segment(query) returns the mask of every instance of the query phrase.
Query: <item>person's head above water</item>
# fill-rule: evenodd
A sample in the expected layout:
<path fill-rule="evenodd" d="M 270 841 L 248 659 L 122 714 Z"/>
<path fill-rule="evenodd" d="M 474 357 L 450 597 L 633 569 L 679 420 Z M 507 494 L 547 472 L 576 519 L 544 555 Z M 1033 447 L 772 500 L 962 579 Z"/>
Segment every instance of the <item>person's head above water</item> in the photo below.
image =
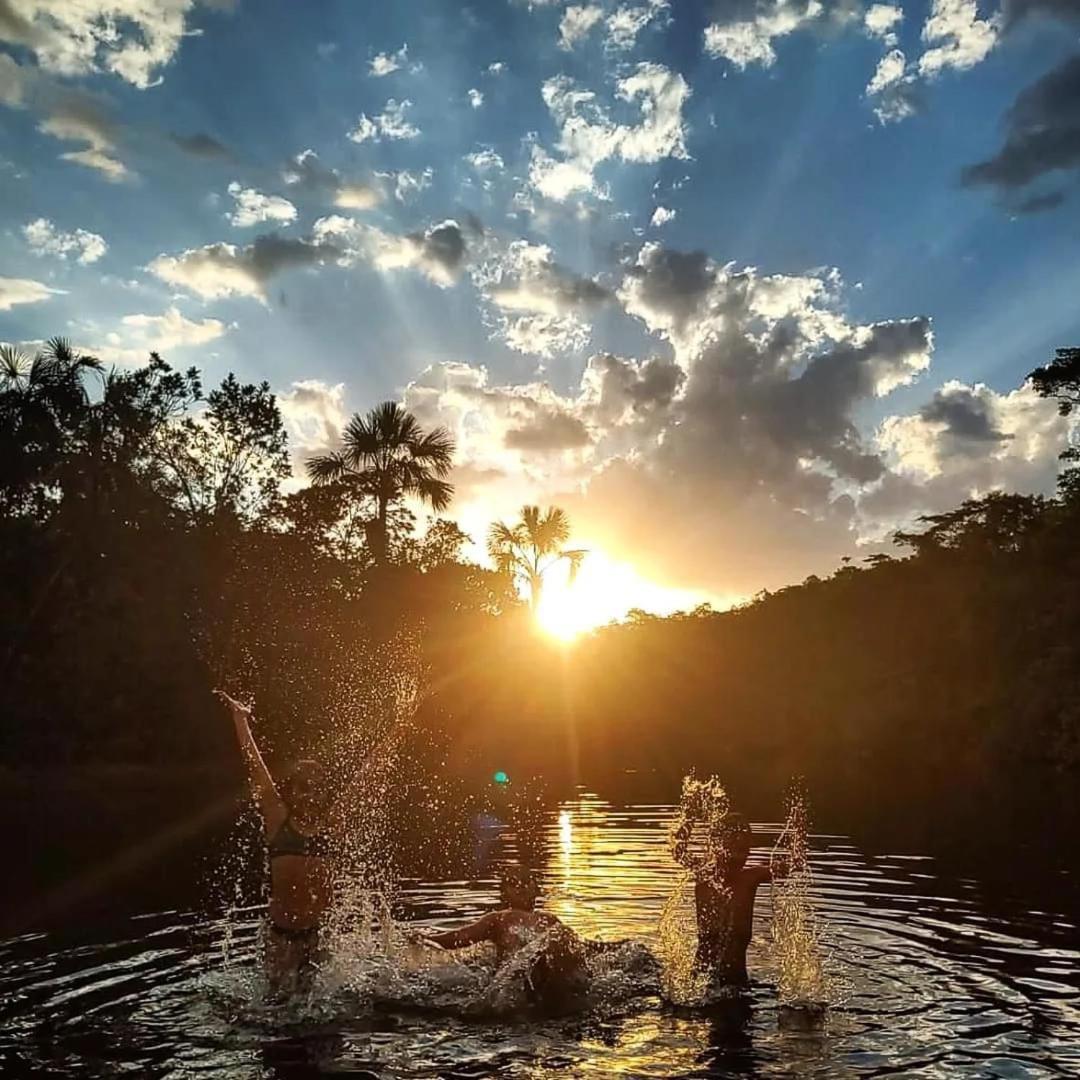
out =
<path fill-rule="evenodd" d="M 283 797 L 291 815 L 303 818 L 315 818 L 322 812 L 329 798 L 328 782 L 325 770 L 320 763 L 312 759 L 302 759 L 295 762 L 287 776 L 283 777 L 281 785 Z"/>
<path fill-rule="evenodd" d="M 516 864 L 507 867 L 503 870 L 500 881 L 500 894 L 502 902 L 508 907 L 518 910 L 532 910 L 539 895 L 539 887 L 532 873 L 527 867 Z"/>
<path fill-rule="evenodd" d="M 717 871 L 722 877 L 731 876 L 743 868 L 749 855 L 752 844 L 752 833 L 749 823 L 741 813 L 729 812 L 711 826 L 708 838 L 709 845 L 714 858 Z"/>

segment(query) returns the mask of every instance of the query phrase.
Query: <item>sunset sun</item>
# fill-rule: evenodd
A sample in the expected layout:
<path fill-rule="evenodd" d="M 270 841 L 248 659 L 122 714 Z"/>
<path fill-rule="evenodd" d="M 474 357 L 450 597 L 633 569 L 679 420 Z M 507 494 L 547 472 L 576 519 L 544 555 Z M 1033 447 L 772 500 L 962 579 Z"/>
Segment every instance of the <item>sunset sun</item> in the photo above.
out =
<path fill-rule="evenodd" d="M 544 633 L 560 641 L 569 642 L 586 632 L 624 618 L 631 609 L 641 609 L 653 614 L 666 615 L 679 610 L 689 610 L 708 599 L 700 593 L 662 586 L 645 578 L 630 564 L 613 560 L 601 551 L 591 548 L 573 582 L 567 569 L 556 567 L 550 572 L 536 609 L 536 621 Z"/>

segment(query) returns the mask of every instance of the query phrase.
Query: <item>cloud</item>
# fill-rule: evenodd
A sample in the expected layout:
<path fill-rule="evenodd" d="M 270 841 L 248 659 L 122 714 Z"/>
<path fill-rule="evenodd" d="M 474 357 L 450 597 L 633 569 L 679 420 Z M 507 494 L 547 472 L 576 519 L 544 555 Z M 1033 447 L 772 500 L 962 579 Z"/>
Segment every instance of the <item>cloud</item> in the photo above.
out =
<path fill-rule="evenodd" d="M 396 173 L 383 173 L 377 174 L 381 179 L 393 180 L 394 196 L 398 202 L 408 202 L 430 187 L 433 181 L 434 171 L 431 167 L 427 167 L 421 172 L 414 172 L 407 170 L 402 170 Z"/>
<path fill-rule="evenodd" d="M 175 134 L 170 135 L 171 141 L 183 151 L 193 156 L 208 159 L 221 159 L 228 160 L 233 158 L 232 151 L 217 139 L 204 132 L 197 132 L 187 136 Z"/>
<path fill-rule="evenodd" d="M 726 59 L 741 70 L 755 63 L 770 68 L 776 59 L 773 43 L 775 39 L 786 36 L 819 20 L 826 10 L 820 0 L 764 0 L 758 4 L 741 2 L 731 5 L 730 18 L 709 24 L 704 30 L 704 48 L 709 55 Z"/>
<path fill-rule="evenodd" d="M 565 50 L 571 50 L 577 43 L 585 38 L 589 33 L 603 18 L 603 9 L 598 5 L 570 5 L 564 12 L 559 24 L 559 47 Z"/>
<path fill-rule="evenodd" d="M 534 416 L 520 426 L 510 429 L 505 435 L 505 444 L 508 448 L 530 452 L 547 453 L 582 447 L 589 444 L 590 438 L 588 430 L 582 421 L 566 412 L 554 411 Z"/>
<path fill-rule="evenodd" d="M 8 311 L 17 305 L 37 303 L 47 300 L 50 296 L 62 292 L 35 280 L 0 277 L 0 311 Z"/>
<path fill-rule="evenodd" d="M 318 242 L 338 249 L 338 264 L 344 266 L 368 264 L 383 272 L 407 268 L 418 270 L 440 287 L 447 288 L 455 282 L 463 269 L 467 248 L 464 231 L 456 221 L 448 220 L 432 226 L 422 232 L 397 235 L 339 214 L 317 220 L 313 227 L 313 235 Z"/>
<path fill-rule="evenodd" d="M 102 343 L 87 346 L 87 350 L 105 362 L 126 365 L 138 365 L 145 362 L 150 351 L 167 355 L 177 349 L 206 345 L 224 335 L 228 329 L 220 320 L 212 318 L 193 320 L 186 318 L 174 304 L 161 315 L 133 314 L 122 317 L 119 330 L 107 333 Z"/>
<path fill-rule="evenodd" d="M 178 255 L 160 255 L 147 266 L 148 271 L 167 283 L 190 292 L 204 299 L 214 299 L 232 296 L 245 296 L 266 302 L 266 285 L 274 276 L 288 269 L 318 265 L 340 258 L 342 253 L 337 246 L 323 238 L 308 239 L 286 239 L 271 233 L 257 238 L 252 244 L 243 247 L 221 242 L 183 251 Z"/>
<path fill-rule="evenodd" d="M 374 77 L 384 77 L 399 70 L 408 63 L 408 48 L 406 43 L 394 54 L 378 53 L 369 63 L 369 76 Z"/>
<path fill-rule="evenodd" d="M 490 148 L 483 148 L 468 154 L 464 159 L 478 172 L 503 171 L 505 167 L 504 161 L 499 154 Z"/>
<path fill-rule="evenodd" d="M 40 125 L 40 130 L 61 140 L 87 143 L 86 149 L 64 153 L 61 158 L 93 169 L 103 174 L 108 181 L 117 182 L 129 179 L 134 175 L 116 155 L 118 139 L 116 126 L 95 101 L 86 95 L 70 92 L 57 95 L 51 95 L 46 117 Z"/>
<path fill-rule="evenodd" d="M 76 3 L 51 0 L 4 0 L 0 5 L 0 40 L 29 49 L 42 69 L 63 76 L 80 76 L 110 71 L 135 87 L 145 89 L 160 82 L 159 70 L 172 60 L 187 32 L 186 22 L 195 0 L 80 0 Z"/>
<path fill-rule="evenodd" d="M 292 452 L 294 476 L 306 476 L 305 462 L 311 456 L 323 454 L 338 448 L 342 431 L 348 419 L 345 409 L 345 387 L 343 383 L 331 385 L 316 379 L 293 381 L 289 390 L 277 393 L 276 400 L 289 435 L 289 441 Z"/>
<path fill-rule="evenodd" d="M 234 181 L 228 185 L 227 190 L 236 203 L 234 210 L 225 217 L 235 227 L 248 227 L 268 221 L 289 224 L 297 218 L 297 208 L 288 200 L 279 196 L 268 195 L 251 188 L 242 188 L 238 182 Z"/>
<path fill-rule="evenodd" d="M 487 68 L 487 73 L 495 77 L 497 77 L 506 72 L 506 64 L 500 60 L 489 64 Z"/>
<path fill-rule="evenodd" d="M 29 248 L 37 256 L 49 255 L 66 260 L 69 254 L 76 255 L 76 260 L 83 265 L 89 265 L 100 259 L 108 249 L 106 241 L 98 234 L 81 229 L 77 229 L 72 232 L 59 231 L 49 219 L 39 218 L 23 226 L 23 234 Z"/>
<path fill-rule="evenodd" d="M 404 118 L 406 110 L 412 107 L 412 102 L 407 99 L 398 102 L 390 98 L 386 103 L 383 112 L 372 119 L 365 114 L 361 114 L 356 126 L 348 135 L 349 139 L 357 143 L 368 141 L 379 142 L 383 139 L 394 140 L 408 140 L 420 136 L 420 129 Z"/>
<path fill-rule="evenodd" d="M 13 108 L 21 107 L 24 102 L 26 74 L 23 68 L 10 56 L 0 53 L 0 104 Z"/>
<path fill-rule="evenodd" d="M 636 43 L 638 35 L 655 19 L 668 11 L 668 0 L 649 0 L 641 6 L 623 5 L 605 20 L 605 24 L 607 32 L 605 42 L 607 48 L 617 51 L 626 51 L 633 48 Z"/>
<path fill-rule="evenodd" d="M 691 90 L 682 76 L 656 63 L 643 63 L 616 84 L 616 97 L 639 107 L 642 119 L 635 125 L 614 123 L 590 91 L 579 90 L 569 77 L 562 75 L 548 79 L 542 86 L 543 97 L 561 132 L 556 146 L 563 160 L 556 159 L 540 146 L 533 145 L 529 176 L 530 185 L 541 195 L 559 202 L 579 191 L 603 197 L 606 191 L 595 183 L 594 171 L 602 162 L 615 158 L 628 162 L 654 163 L 668 157 L 686 158 L 686 130 L 682 112 Z"/>
<path fill-rule="evenodd" d="M 903 120 L 915 114 L 922 105 L 922 92 L 915 76 L 908 68 L 904 53 L 898 49 L 892 49 L 880 61 L 871 80 L 866 89 L 866 95 L 874 104 L 874 112 L 882 124 Z"/>
<path fill-rule="evenodd" d="M 1054 401 L 1039 397 L 1029 384 L 1002 394 L 980 383 L 971 385 L 952 380 L 939 389 L 928 404 L 913 414 L 887 416 L 876 433 L 876 442 L 891 470 L 881 482 L 861 499 L 860 514 L 877 523 L 879 532 L 910 522 L 915 514 L 938 512 L 953 508 L 963 500 L 997 490 L 1046 493 L 1053 490 L 1059 467 L 1058 455 L 1068 440 L 1070 421 L 1060 416 Z"/>
<path fill-rule="evenodd" d="M 963 171 L 962 182 L 967 185 L 990 185 L 1007 192 L 1022 188 L 1054 172 L 1080 169 L 1080 54 L 1069 58 L 1022 91 L 1005 116 L 1005 142 L 996 155 Z M 1048 208 L 1039 201 L 1056 197 L 1049 195 L 1035 198 L 1035 209 Z"/>
<path fill-rule="evenodd" d="M 372 181 L 345 178 L 335 169 L 324 166 L 315 151 L 309 148 L 291 158 L 282 173 L 283 181 L 290 187 L 322 196 L 339 208 L 361 210 L 371 209 L 383 201 L 384 193 L 379 185 Z"/>
<path fill-rule="evenodd" d="M 581 350 L 589 342 L 589 328 L 582 316 L 612 299 L 612 291 L 594 279 L 574 274 L 555 262 L 550 248 L 523 240 L 516 240 L 473 270 L 473 279 L 485 299 L 495 310 L 494 333 L 510 347 L 525 354 L 550 357 L 557 353 Z"/>
<path fill-rule="evenodd" d="M 657 206 L 654 211 L 649 222 L 652 228 L 660 228 L 675 219 L 677 211 L 663 206 Z"/>
<path fill-rule="evenodd" d="M 931 10 L 922 32 L 922 39 L 927 48 L 919 59 L 918 70 L 923 77 L 932 78 L 949 69 L 966 70 L 980 63 L 996 45 L 999 36 L 1000 18 L 980 19 L 976 0 L 933 0 Z"/>
<path fill-rule="evenodd" d="M 1003 0 L 1002 9 L 1004 29 L 1010 30 L 1019 23 L 1029 18 L 1047 17 L 1056 18 L 1062 21 L 1080 21 L 1080 9 L 1074 0 Z"/>
<path fill-rule="evenodd" d="M 882 3 L 875 3 L 866 9 L 864 17 L 864 25 L 868 34 L 883 41 L 886 46 L 895 47 L 898 41 L 897 30 L 904 17 L 903 9 L 897 5 Z"/>

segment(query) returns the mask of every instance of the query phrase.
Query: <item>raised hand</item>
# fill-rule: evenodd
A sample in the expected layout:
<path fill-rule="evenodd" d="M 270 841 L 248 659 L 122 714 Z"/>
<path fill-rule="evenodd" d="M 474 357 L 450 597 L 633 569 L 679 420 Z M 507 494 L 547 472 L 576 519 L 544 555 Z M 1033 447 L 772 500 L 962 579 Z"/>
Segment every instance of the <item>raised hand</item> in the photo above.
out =
<path fill-rule="evenodd" d="M 230 708 L 234 715 L 240 714 L 246 718 L 250 718 L 252 712 L 251 707 L 242 703 L 230 696 L 226 691 L 219 689 L 214 689 L 213 693 L 226 703 Z"/>

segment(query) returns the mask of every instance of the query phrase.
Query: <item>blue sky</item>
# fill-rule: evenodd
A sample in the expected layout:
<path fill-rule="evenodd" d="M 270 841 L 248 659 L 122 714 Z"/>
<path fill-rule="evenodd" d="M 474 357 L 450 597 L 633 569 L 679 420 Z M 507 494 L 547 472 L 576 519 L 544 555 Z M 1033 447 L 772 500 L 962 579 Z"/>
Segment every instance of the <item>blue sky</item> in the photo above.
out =
<path fill-rule="evenodd" d="M 855 0 L 654 0 L 346 3 L 0 0 L 0 341 L 31 343 L 61 333 L 113 363 L 132 364 L 156 347 L 173 363 L 269 381 L 280 394 L 298 458 L 332 444 L 345 416 L 388 397 L 402 398 L 428 423 L 446 423 L 459 438 L 458 512 L 469 529 L 534 499 L 568 504 L 588 541 L 652 579 L 722 600 L 785 583 L 867 550 L 898 523 L 992 489 L 1051 490 L 1066 426 L 1020 384 L 1057 346 L 1080 342 L 1078 197 L 1080 5 L 1070 0 L 865 4 Z"/>

